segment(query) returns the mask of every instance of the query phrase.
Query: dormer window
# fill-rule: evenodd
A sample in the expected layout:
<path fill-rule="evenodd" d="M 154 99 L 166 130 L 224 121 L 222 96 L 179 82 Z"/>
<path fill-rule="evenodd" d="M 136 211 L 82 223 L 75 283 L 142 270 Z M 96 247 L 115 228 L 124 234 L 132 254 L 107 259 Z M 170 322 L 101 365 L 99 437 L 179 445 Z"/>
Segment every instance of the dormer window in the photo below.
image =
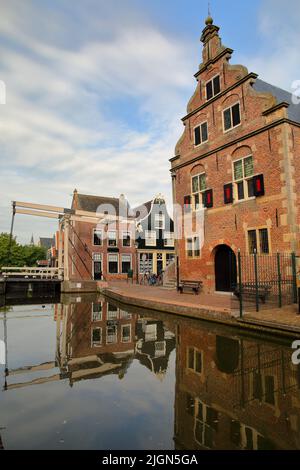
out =
<path fill-rule="evenodd" d="M 220 76 L 218 75 L 212 79 L 208 82 L 206 84 L 206 96 L 207 100 L 209 100 L 215 96 L 220 93 L 221 89 L 220 84 Z"/>
<path fill-rule="evenodd" d="M 198 126 L 194 128 L 194 144 L 196 147 L 202 144 L 203 143 L 208 141 L 208 124 L 207 122 L 203 122 Z"/>

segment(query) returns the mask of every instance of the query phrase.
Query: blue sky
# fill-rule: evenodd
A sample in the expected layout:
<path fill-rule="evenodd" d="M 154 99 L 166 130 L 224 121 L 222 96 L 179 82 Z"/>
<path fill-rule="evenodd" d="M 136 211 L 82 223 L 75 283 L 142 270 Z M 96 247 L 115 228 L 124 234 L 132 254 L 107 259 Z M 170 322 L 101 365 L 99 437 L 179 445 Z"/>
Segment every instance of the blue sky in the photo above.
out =
<path fill-rule="evenodd" d="M 70 205 L 72 191 L 75 187 L 81 192 L 111 196 L 125 193 L 132 205 L 141 204 L 160 191 L 170 200 L 171 190 L 168 161 L 182 132 L 181 118 L 185 113 L 187 103 L 195 88 L 194 75 L 201 61 L 201 46 L 199 40 L 207 12 L 207 2 L 199 0 L 151 0 L 42 0 L 0 0 L 0 79 L 7 84 L 7 104 L 0 106 L 0 231 L 8 231 L 10 223 L 10 200 L 21 200 L 65 206 Z M 299 79 L 299 31 L 300 3 L 295 0 L 290 0 L 288 9 L 283 1 L 275 0 L 233 1 L 211 0 L 211 11 L 225 45 L 235 50 L 231 63 L 242 63 L 268 81 L 290 90 L 292 81 Z M 50 235 L 56 228 L 54 222 L 18 216 L 15 229 L 20 241 L 29 241 L 32 231 L 36 237 Z"/>

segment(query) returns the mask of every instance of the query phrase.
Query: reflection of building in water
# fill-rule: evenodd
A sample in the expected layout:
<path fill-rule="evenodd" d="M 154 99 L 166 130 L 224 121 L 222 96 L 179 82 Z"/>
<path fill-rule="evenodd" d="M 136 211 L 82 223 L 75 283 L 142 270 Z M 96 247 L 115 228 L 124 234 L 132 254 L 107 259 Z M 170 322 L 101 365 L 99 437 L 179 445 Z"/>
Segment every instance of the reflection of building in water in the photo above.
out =
<path fill-rule="evenodd" d="M 167 329 L 162 321 L 157 321 L 144 318 L 137 321 L 136 328 L 137 339 L 136 348 L 136 356 L 138 360 L 155 374 L 158 378 L 163 379 L 168 367 L 168 363 L 170 354 L 175 347 L 175 335 Z"/>
<path fill-rule="evenodd" d="M 114 305 L 103 300 L 92 304 L 72 304 L 61 308 L 61 312 L 57 312 L 58 337 L 57 358 L 64 375 L 68 376 L 71 384 L 79 380 L 98 377 L 108 374 L 118 374 L 120 379 L 124 376 L 130 364 L 135 357 L 144 365 L 157 374 L 164 374 L 168 364 L 169 353 L 175 348 L 175 336 L 166 329 L 161 321 L 137 319 L 137 315 L 126 312 Z"/>
<path fill-rule="evenodd" d="M 112 304 L 102 301 L 91 303 L 83 303 L 58 306 L 61 310 L 56 316 L 58 331 L 57 358 L 61 369 L 69 379 L 71 384 L 79 380 L 94 378 L 109 374 L 118 374 L 121 379 L 123 377 L 134 356 L 135 342 L 135 327 L 136 317 L 119 309 Z"/>
<path fill-rule="evenodd" d="M 160 320 L 143 320 L 139 319 L 137 324 L 138 315 L 129 313 L 101 299 L 93 303 L 75 303 L 55 305 L 56 335 L 56 354 L 55 361 L 50 361 L 42 364 L 26 365 L 17 369 L 7 371 L 8 382 L 5 386 L 5 390 L 11 390 L 37 384 L 41 385 L 46 383 L 64 379 L 69 380 L 70 385 L 82 380 L 97 378 L 110 374 L 116 374 L 122 379 L 135 356 L 140 363 L 159 375 L 163 375 L 166 370 L 170 353 L 175 347 L 175 335 L 167 330 Z M 25 382 L 13 380 L 17 377 L 26 374 L 29 379 Z M 154 340 L 154 330 L 156 334 L 156 340 Z"/>
<path fill-rule="evenodd" d="M 267 343 L 263 345 L 253 341 L 217 336 L 206 330 L 184 326 L 178 326 L 176 377 L 175 429 L 175 444 L 177 449 L 274 449 L 300 449 L 300 383 L 299 369 L 291 363 L 291 349 Z"/>

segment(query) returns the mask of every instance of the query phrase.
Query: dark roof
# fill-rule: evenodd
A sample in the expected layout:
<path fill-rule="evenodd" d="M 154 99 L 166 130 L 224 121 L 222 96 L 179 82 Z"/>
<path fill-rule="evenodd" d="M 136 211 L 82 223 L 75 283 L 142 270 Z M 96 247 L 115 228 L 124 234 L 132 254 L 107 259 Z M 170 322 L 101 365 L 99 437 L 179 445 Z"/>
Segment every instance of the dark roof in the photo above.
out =
<path fill-rule="evenodd" d="M 287 91 L 259 79 L 257 79 L 253 85 L 253 89 L 258 92 L 266 93 L 270 93 L 276 98 L 277 104 L 285 102 L 289 104 L 288 110 L 287 108 L 288 118 L 296 122 L 300 122 L 300 104 L 294 104 L 292 100 L 293 95 Z"/>
<path fill-rule="evenodd" d="M 152 199 L 153 200 L 148 201 L 132 210 L 137 220 L 139 220 L 143 219 L 150 214 L 151 211 L 153 206 L 158 207 L 156 206 L 160 204 L 166 206 L 166 202 L 164 198 L 158 198 L 157 196 Z M 145 211 L 145 207 L 146 209 L 146 214 Z"/>
<path fill-rule="evenodd" d="M 147 202 L 137 207 L 132 209 L 133 215 L 135 216 L 137 220 L 143 219 L 150 213 L 153 201 L 147 201 Z M 145 207 L 146 209 L 146 214 L 145 211 Z"/>
<path fill-rule="evenodd" d="M 108 214 L 113 215 L 119 215 L 120 199 L 118 198 L 107 197 L 88 195 L 81 194 L 77 194 L 77 209 L 90 212 L 97 212 L 101 205 L 103 210 L 108 212 Z M 125 206 L 124 211 L 125 211 L 122 215 L 126 216 L 127 212 L 126 211 L 126 207 L 129 211 L 129 206 L 128 202 L 125 198 L 123 203 Z M 115 208 L 112 211 L 111 207 Z"/>

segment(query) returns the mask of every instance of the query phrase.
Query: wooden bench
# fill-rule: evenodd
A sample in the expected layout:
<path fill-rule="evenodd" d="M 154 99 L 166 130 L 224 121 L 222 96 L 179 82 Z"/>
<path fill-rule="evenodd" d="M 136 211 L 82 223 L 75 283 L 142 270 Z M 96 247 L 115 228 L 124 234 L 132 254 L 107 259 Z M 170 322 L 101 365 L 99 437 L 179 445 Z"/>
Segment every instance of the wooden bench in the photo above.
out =
<path fill-rule="evenodd" d="M 249 298 L 255 300 L 257 293 L 259 299 L 263 303 L 265 303 L 267 298 L 270 294 L 271 289 L 272 289 L 270 285 L 262 284 L 258 285 L 258 289 L 256 291 L 256 285 L 253 283 L 246 283 L 242 285 L 242 294 L 243 298 Z M 240 289 L 238 285 L 235 289 L 234 294 L 237 298 L 240 298 Z"/>
<path fill-rule="evenodd" d="M 202 281 L 192 281 L 182 280 L 179 284 L 178 291 L 179 291 L 181 295 L 185 289 L 193 290 L 192 291 L 196 294 L 194 295 L 199 295 L 200 288 L 202 288 Z"/>

